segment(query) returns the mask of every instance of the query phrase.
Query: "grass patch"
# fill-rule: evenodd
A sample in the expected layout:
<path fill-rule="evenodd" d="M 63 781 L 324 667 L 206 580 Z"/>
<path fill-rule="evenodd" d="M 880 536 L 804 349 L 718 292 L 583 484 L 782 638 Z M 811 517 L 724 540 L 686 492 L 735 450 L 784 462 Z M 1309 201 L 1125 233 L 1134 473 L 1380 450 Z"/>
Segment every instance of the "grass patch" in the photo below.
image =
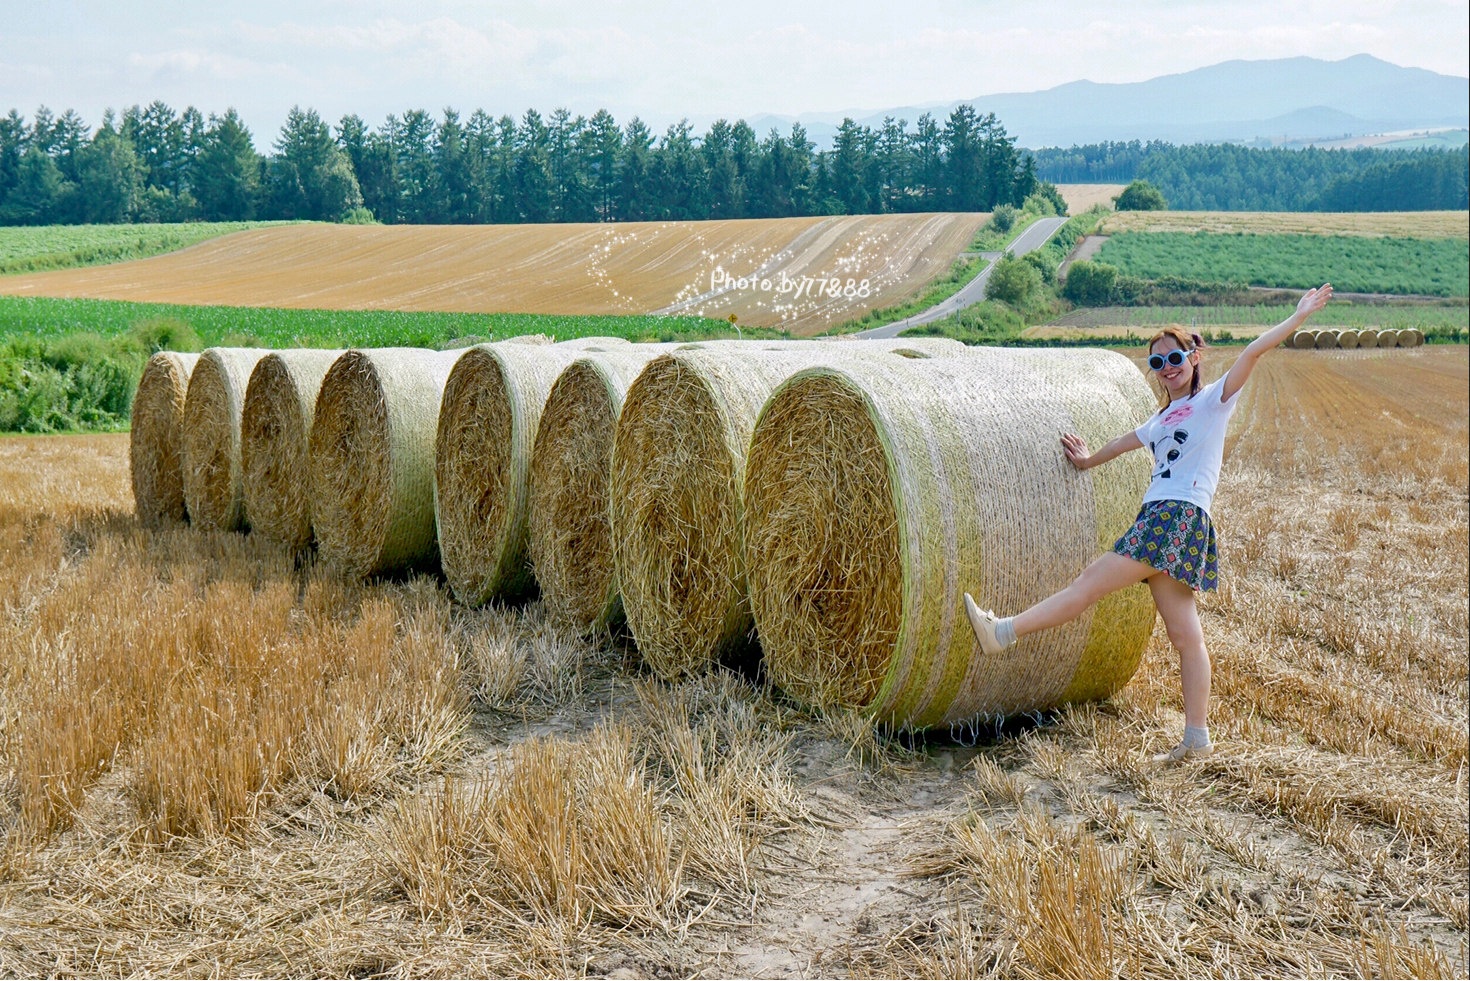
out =
<path fill-rule="evenodd" d="M 1353 236 L 1238 234 L 1155 232 L 1125 232 L 1110 237 L 1096 258 L 1117 267 L 1122 275 L 1151 279 L 1168 277 L 1237 282 L 1266 287 L 1309 288 L 1330 281 L 1339 291 L 1462 297 L 1470 293 L 1470 242 L 1454 239 L 1373 238 Z"/>
<path fill-rule="evenodd" d="M 870 311 L 862 316 L 846 322 L 828 330 L 824 334 L 840 334 L 869 329 L 891 323 L 922 312 L 954 295 L 967 285 L 989 265 L 989 260 L 974 257 L 967 259 L 958 259 L 952 264 L 948 273 L 934 282 L 921 294 L 899 304 Z"/>
<path fill-rule="evenodd" d="M 211 238 L 249 229 L 295 223 L 282 221 L 242 221 L 238 222 L 190 222 L 186 223 L 71 225 L 0 227 L 0 275 L 69 268 L 144 258 L 177 250 Z"/>

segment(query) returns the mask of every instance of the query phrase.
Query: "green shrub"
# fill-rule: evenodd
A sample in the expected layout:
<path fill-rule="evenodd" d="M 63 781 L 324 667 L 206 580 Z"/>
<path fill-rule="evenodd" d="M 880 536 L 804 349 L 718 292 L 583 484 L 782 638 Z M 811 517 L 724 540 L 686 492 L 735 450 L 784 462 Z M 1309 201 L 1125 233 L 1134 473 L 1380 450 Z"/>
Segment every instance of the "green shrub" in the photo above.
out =
<path fill-rule="evenodd" d="M 1114 200 L 1116 211 L 1147 210 L 1167 210 L 1168 204 L 1162 193 L 1157 187 L 1145 180 L 1139 179 L 1130 183 Z"/>
<path fill-rule="evenodd" d="M 1103 306 L 1113 301 L 1117 275 L 1117 268 L 1106 263 L 1078 260 L 1069 267 L 1062 289 L 1062 296 L 1073 303 L 1082 306 Z"/>
<path fill-rule="evenodd" d="M 985 287 L 985 299 L 998 300 L 1018 309 L 1026 307 L 1042 288 L 1041 276 L 1034 265 L 1006 254 L 997 262 Z"/>
<path fill-rule="evenodd" d="M 347 210 L 340 219 L 341 223 L 363 225 L 380 224 L 370 208 L 359 206 Z"/>
<path fill-rule="evenodd" d="M 1003 233 L 1012 230 L 1021 212 L 1014 206 L 1007 204 L 1003 204 L 998 206 L 993 210 L 989 225 L 996 230 Z"/>

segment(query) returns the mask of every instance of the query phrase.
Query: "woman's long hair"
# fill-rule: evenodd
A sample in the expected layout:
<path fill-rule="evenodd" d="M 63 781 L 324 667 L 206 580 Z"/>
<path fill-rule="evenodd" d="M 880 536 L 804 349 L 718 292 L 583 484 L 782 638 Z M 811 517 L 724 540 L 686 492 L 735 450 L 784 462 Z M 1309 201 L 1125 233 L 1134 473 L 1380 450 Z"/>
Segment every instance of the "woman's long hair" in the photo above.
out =
<path fill-rule="evenodd" d="M 1153 345 L 1165 337 L 1173 339 L 1181 350 L 1197 352 L 1201 355 L 1193 365 L 1193 371 L 1190 384 L 1190 396 L 1197 394 L 1202 387 L 1202 369 L 1204 341 L 1200 334 L 1193 333 L 1178 325 L 1169 325 L 1164 327 L 1149 340 L 1147 348 L 1152 354 Z M 1159 378 L 1157 372 L 1150 372 L 1162 410 L 1170 404 L 1170 394 Z"/>

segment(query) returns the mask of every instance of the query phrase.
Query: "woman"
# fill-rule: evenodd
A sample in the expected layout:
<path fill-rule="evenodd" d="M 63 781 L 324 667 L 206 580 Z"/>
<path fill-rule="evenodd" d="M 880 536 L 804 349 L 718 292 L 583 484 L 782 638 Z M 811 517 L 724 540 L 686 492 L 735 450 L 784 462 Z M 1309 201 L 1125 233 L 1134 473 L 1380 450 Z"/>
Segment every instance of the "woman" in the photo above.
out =
<path fill-rule="evenodd" d="M 1093 454 L 1075 433 L 1061 436 L 1062 448 L 1071 463 L 1084 471 L 1146 445 L 1154 457 L 1153 477 L 1136 521 L 1109 551 L 1092 562 L 1069 586 L 1012 617 L 1000 618 L 978 607 L 968 592 L 964 596 L 966 611 L 984 652 L 995 656 L 1023 636 L 1067 622 L 1118 589 L 1146 579 L 1173 646 L 1179 651 L 1186 726 L 1181 742 L 1157 761 L 1176 762 L 1209 755 L 1213 750 L 1207 724 L 1210 666 L 1193 593 L 1217 587 L 1215 531 L 1209 512 L 1220 469 L 1227 425 L 1239 395 L 1260 357 L 1286 339 L 1333 296 L 1330 283 L 1305 293 L 1292 316 L 1252 341 L 1224 376 L 1209 385 L 1201 385 L 1202 340 L 1178 327 L 1164 328 L 1150 343 L 1149 367 L 1163 389 L 1161 410 L 1134 431 L 1119 436 Z"/>

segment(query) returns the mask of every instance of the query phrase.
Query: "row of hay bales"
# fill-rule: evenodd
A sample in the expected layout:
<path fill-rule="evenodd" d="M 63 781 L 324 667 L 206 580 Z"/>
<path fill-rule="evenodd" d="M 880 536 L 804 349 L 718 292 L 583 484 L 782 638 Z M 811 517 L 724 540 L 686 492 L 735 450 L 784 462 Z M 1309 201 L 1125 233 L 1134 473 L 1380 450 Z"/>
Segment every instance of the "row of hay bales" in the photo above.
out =
<path fill-rule="evenodd" d="M 1299 330 L 1292 335 L 1290 346 L 1296 349 L 1341 349 L 1414 347 L 1422 345 L 1426 339 L 1423 332 L 1415 328 L 1383 329 L 1366 328 L 1362 329 L 1339 329 Z"/>
<path fill-rule="evenodd" d="M 1126 528 L 1149 480 L 1149 462 L 1136 453 L 1083 473 L 1059 451 L 1058 433 L 1075 430 L 1095 446 L 1141 422 L 1155 407 L 1143 378 L 1126 357 L 1102 350 L 971 350 L 953 341 L 711 342 L 687 345 L 633 345 L 611 338 L 560 344 L 494 343 L 461 350 L 377 349 L 340 352 L 213 349 L 198 356 L 160 353 L 149 362 L 135 404 L 131 462 L 139 516 L 149 526 L 184 518 L 205 528 L 254 531 L 299 552 L 316 545 L 323 566 L 348 579 L 437 567 L 463 604 L 518 600 L 539 590 L 552 616 L 586 634 L 626 624 L 648 666 L 669 680 L 760 655 L 771 681 L 807 704 L 858 709 L 899 727 L 919 728 L 999 717 L 1109 695 L 1131 678 L 1153 625 L 1153 608 L 1142 585 L 1115 595 L 1077 622 L 1031 637 L 996 659 L 980 653 L 957 599 L 964 590 L 1003 610 L 1018 610 L 1067 581 Z"/>

